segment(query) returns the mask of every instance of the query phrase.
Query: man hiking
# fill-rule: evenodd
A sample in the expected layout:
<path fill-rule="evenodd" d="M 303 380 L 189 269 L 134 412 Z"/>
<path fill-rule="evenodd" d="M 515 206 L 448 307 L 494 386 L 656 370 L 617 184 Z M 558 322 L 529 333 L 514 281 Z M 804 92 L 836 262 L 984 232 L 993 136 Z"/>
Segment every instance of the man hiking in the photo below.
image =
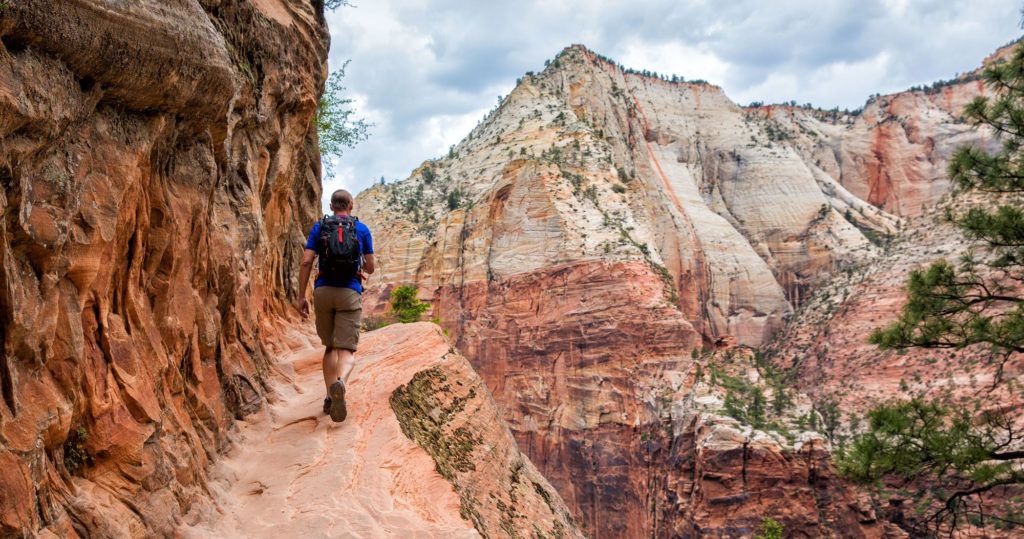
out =
<path fill-rule="evenodd" d="M 308 236 L 300 269 L 300 290 L 298 308 L 304 318 L 308 317 L 309 311 L 306 293 L 314 258 L 319 258 L 319 270 L 314 286 L 313 300 L 317 333 L 326 349 L 323 359 L 323 373 L 328 396 L 324 400 L 323 410 L 336 422 L 344 421 L 347 415 L 345 396 L 348 377 L 354 366 L 354 356 L 359 340 L 361 320 L 361 300 L 363 273 L 371 274 L 375 271 L 371 233 L 367 226 L 351 215 L 354 197 L 346 190 L 336 190 L 331 197 L 330 208 L 333 213 L 314 224 Z"/>

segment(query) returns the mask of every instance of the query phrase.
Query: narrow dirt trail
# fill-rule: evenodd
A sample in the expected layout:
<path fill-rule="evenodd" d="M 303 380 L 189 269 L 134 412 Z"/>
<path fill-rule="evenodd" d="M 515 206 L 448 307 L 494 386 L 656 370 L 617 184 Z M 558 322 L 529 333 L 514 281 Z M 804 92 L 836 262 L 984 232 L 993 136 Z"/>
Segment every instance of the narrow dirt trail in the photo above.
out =
<path fill-rule="evenodd" d="M 420 342 L 414 333 L 384 329 L 364 335 L 356 366 L 349 383 L 349 416 L 346 422 L 335 424 L 320 410 L 325 393 L 320 367 L 322 348 L 306 348 L 284 357 L 278 367 L 282 373 L 269 405 L 260 413 L 239 424 L 240 430 L 233 449 L 219 460 L 212 473 L 213 506 L 197 511 L 199 520 L 181 531 L 187 537 L 478 537 L 470 522 L 461 519 L 459 498 L 450 483 L 436 473 L 434 459 L 403 434 L 388 401 L 393 389 L 407 382 L 417 372 L 431 367 L 441 359 L 447 351 L 431 349 L 445 344 Z"/>

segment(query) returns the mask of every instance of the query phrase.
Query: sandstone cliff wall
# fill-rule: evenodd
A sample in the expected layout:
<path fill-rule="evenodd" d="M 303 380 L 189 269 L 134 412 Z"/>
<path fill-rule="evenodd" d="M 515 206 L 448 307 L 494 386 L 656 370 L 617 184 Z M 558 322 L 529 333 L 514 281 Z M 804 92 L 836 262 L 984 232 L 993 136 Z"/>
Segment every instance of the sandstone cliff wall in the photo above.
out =
<path fill-rule="evenodd" d="M 899 216 L 912 217 L 924 214 L 946 195 L 951 187 L 946 171 L 949 159 L 957 147 L 970 144 L 995 150 L 999 145 L 990 129 L 977 129 L 963 120 L 962 110 L 975 98 L 989 93 L 982 78 L 982 67 L 952 79 L 921 88 L 871 98 L 859 112 L 851 113 L 782 105 L 751 107 L 748 111 L 771 129 L 774 137 L 797 150 L 803 158 L 859 199 Z M 1013 43 L 999 49 L 983 62 L 983 66 L 1006 59 L 1017 43 Z M 852 221 L 861 217 L 854 214 Z"/>
<path fill-rule="evenodd" d="M 205 493 L 205 466 L 221 447 L 228 423 L 261 406 L 268 363 L 264 347 L 295 288 L 302 227 L 314 218 L 320 202 L 315 132 L 309 127 L 325 72 L 328 34 L 315 2 L 304 0 L 61 0 L 11 0 L 0 7 L 0 247 L 0 535 L 147 536 L 171 534 L 179 514 Z"/>
<path fill-rule="evenodd" d="M 879 251 L 868 237 L 896 232 L 900 220 L 855 195 L 795 143 L 782 140 L 764 117 L 731 103 L 719 88 L 706 84 L 672 83 L 624 72 L 582 47 L 571 47 L 540 74 L 528 74 L 489 116 L 446 156 L 423 164 L 406 181 L 374 187 L 358 195 L 357 214 L 373 228 L 380 267 L 364 297 L 367 314 L 384 315 L 389 292 L 395 285 L 413 283 L 494 393 L 520 445 L 580 518 L 585 533 L 603 537 L 693 533 L 707 522 L 725 523 L 743 507 L 758 508 L 745 483 L 731 484 L 732 502 L 710 504 L 701 518 L 689 493 L 713 453 L 679 452 L 685 440 L 697 439 L 698 423 L 672 430 L 672 402 L 688 391 L 693 349 L 763 344 L 829 275 Z M 849 514 L 825 519 L 808 504 L 786 522 L 807 529 L 838 530 Z M 784 457 L 787 474 L 800 478 L 799 458 Z M 799 496 L 813 498 L 813 489 L 797 490 Z M 776 454 L 796 454 L 782 445 Z"/>

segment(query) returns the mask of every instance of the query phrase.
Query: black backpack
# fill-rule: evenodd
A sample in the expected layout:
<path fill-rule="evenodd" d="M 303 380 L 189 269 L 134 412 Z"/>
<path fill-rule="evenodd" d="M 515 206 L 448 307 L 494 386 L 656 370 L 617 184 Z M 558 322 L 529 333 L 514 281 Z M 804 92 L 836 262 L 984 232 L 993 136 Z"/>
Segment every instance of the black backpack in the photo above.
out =
<path fill-rule="evenodd" d="M 356 231 L 357 217 L 326 215 L 320 222 L 319 235 L 317 243 L 317 252 L 319 259 L 319 271 L 321 275 L 331 279 L 343 279 L 352 278 L 358 274 L 361 251 Z"/>

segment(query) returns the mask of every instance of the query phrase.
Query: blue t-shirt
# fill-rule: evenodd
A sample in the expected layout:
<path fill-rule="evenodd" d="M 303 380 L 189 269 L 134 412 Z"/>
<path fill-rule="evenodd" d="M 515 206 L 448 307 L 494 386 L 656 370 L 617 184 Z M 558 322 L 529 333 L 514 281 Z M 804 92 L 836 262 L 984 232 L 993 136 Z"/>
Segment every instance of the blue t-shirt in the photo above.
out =
<path fill-rule="evenodd" d="M 329 286 L 334 287 L 350 288 L 361 294 L 363 290 L 358 276 L 351 277 L 350 279 L 332 279 L 325 276 L 318 276 L 313 287 Z M 357 221 L 355 227 L 357 237 L 361 255 L 373 254 L 372 236 L 368 227 L 361 222 Z M 316 251 L 317 242 L 321 225 L 319 220 L 313 226 L 309 234 L 305 247 L 306 250 Z"/>

